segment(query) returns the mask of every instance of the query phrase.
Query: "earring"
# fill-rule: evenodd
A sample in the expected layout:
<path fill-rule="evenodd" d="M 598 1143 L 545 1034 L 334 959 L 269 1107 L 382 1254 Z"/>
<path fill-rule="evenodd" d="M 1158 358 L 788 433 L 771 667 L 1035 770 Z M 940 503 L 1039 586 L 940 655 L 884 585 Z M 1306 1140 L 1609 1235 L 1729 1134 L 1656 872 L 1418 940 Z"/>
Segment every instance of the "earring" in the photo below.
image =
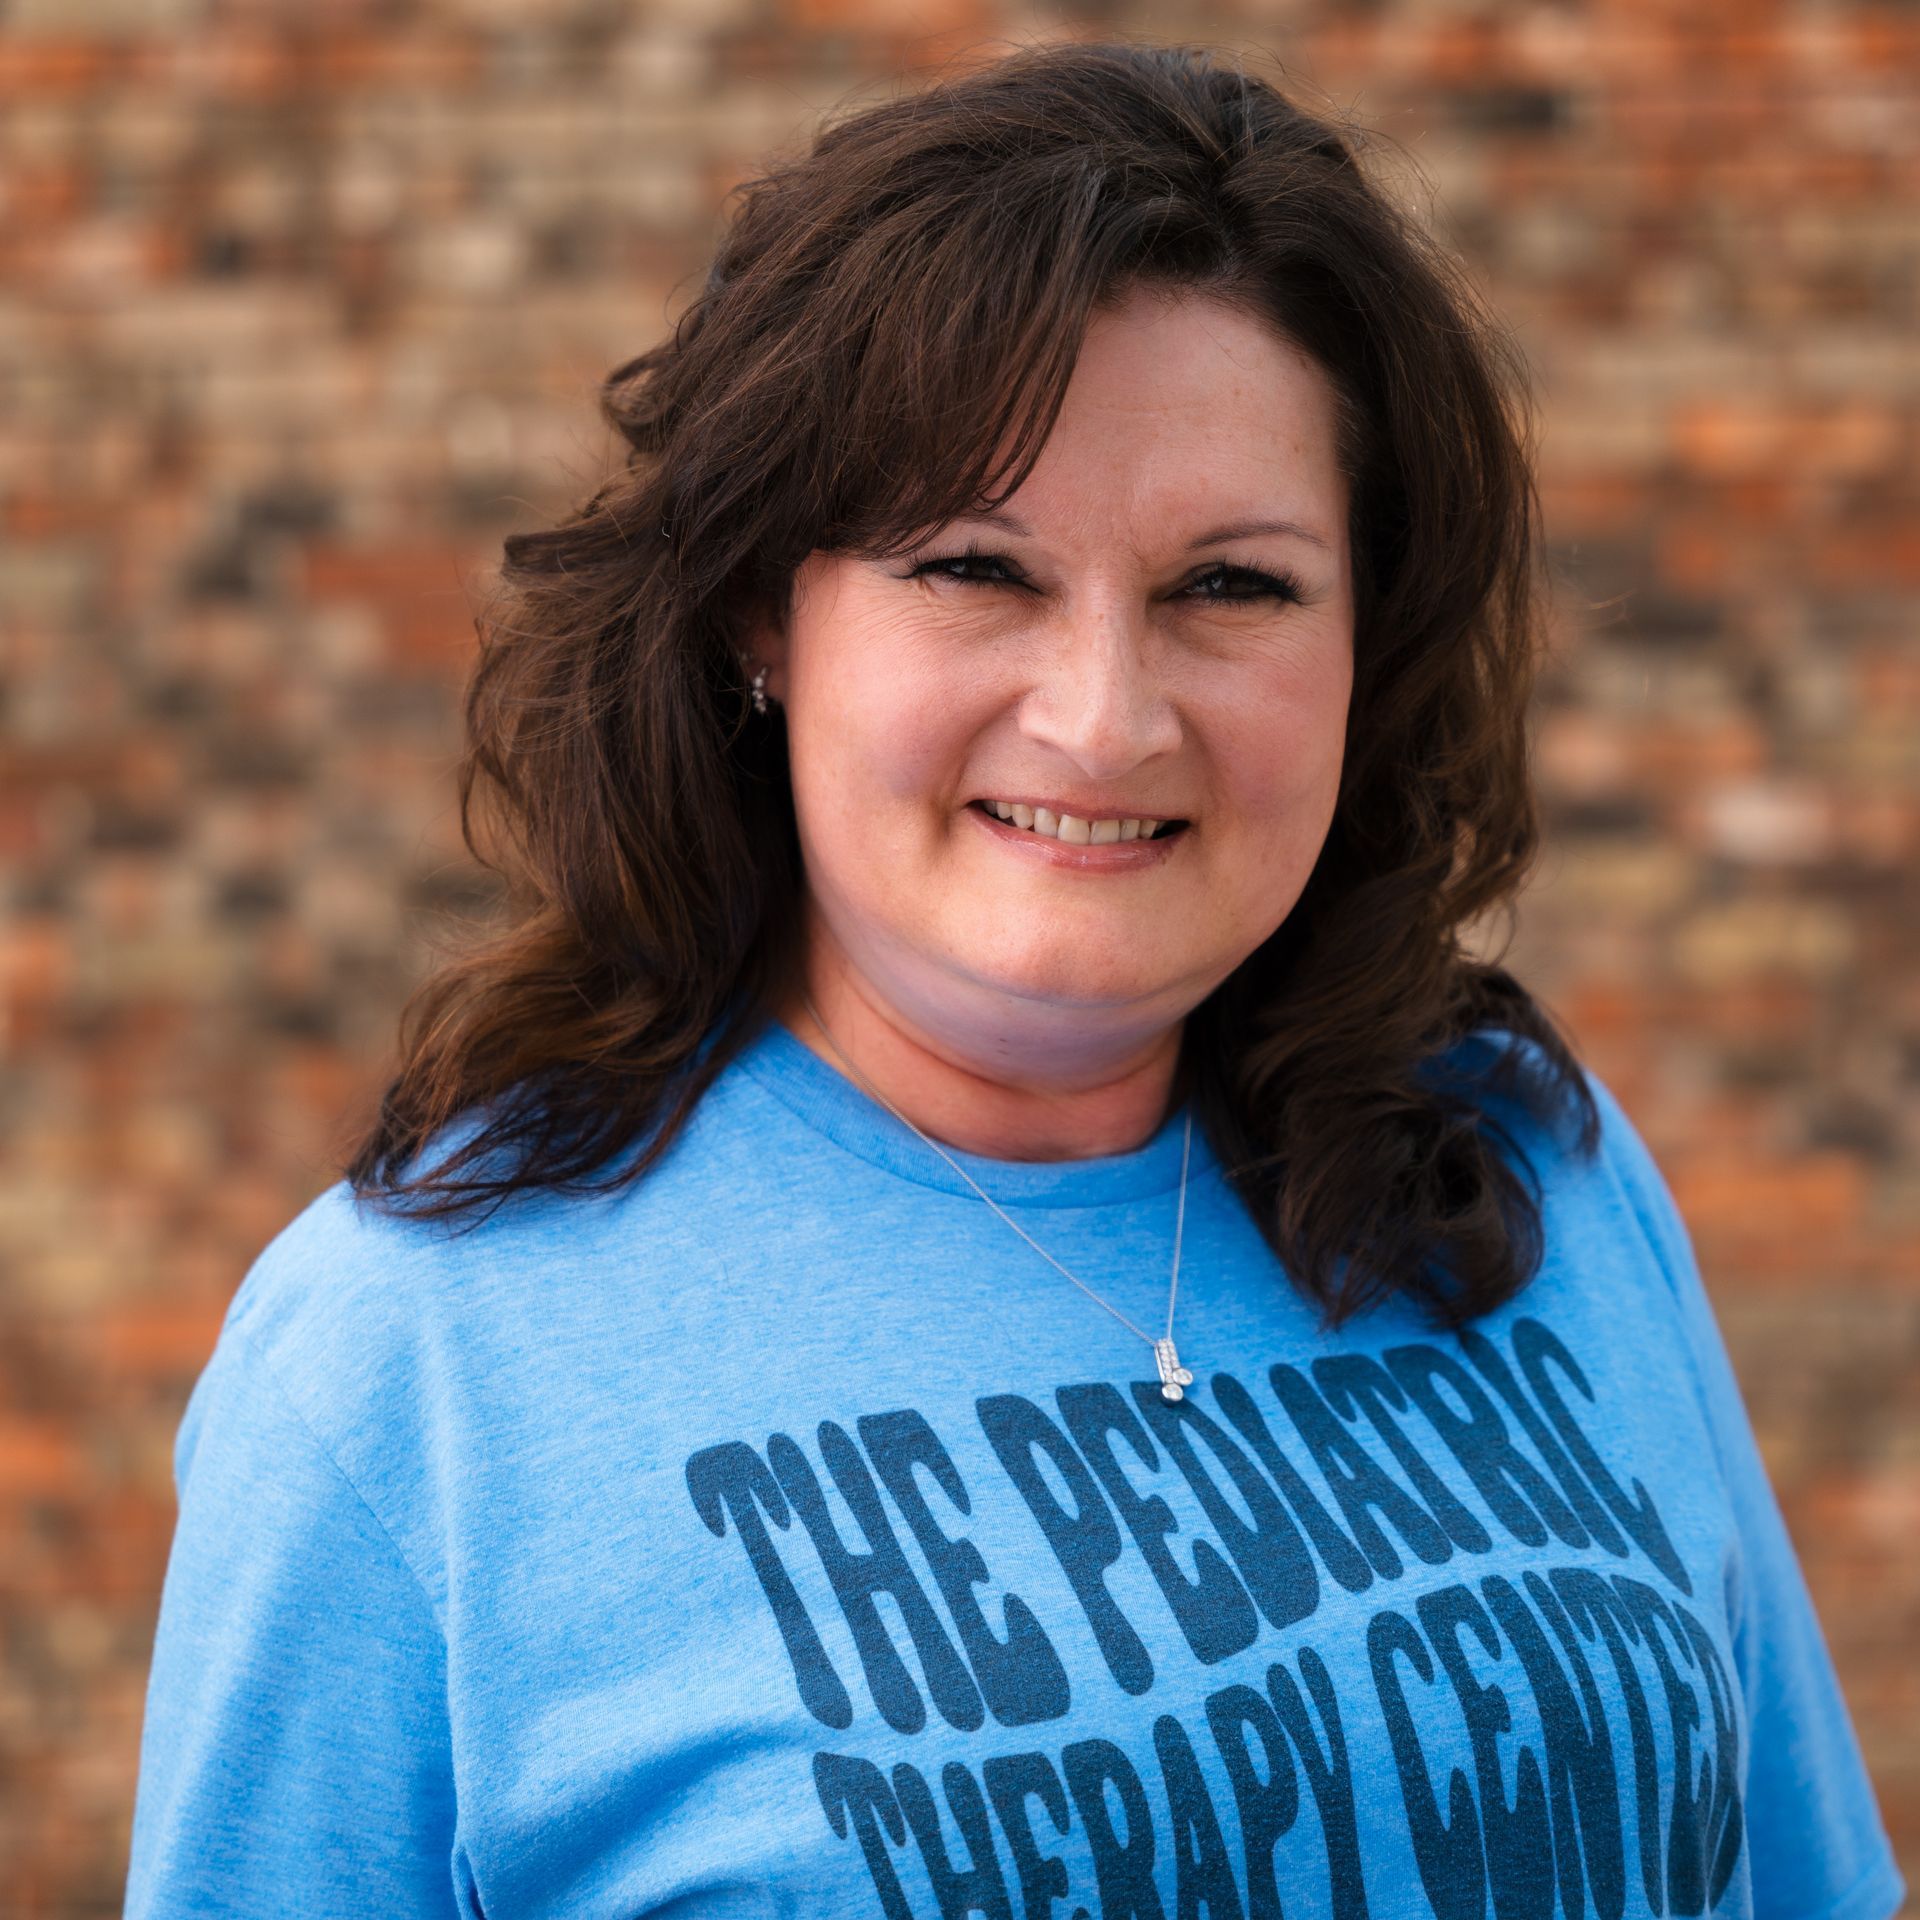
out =
<path fill-rule="evenodd" d="M 753 706 L 756 713 L 765 714 L 769 709 L 769 702 L 765 690 L 768 668 L 765 663 L 761 663 L 753 674 L 750 685 Z M 744 666 L 751 664 L 750 657 L 744 654 L 740 657 Z"/>

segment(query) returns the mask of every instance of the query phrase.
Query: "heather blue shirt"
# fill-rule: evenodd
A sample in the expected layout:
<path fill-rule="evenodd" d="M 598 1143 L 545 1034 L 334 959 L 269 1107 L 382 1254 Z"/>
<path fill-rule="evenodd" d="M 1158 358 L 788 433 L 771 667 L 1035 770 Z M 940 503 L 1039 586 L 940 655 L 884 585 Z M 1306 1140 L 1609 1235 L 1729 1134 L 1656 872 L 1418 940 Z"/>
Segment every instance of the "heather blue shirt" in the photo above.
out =
<path fill-rule="evenodd" d="M 1196 1382 L 1179 1407 L 1160 1399 L 1148 1346 L 1032 1252 L 921 1142 L 779 1024 L 726 1070 L 661 1164 L 622 1196 L 531 1195 L 460 1231 L 387 1217 L 335 1185 L 277 1235 L 241 1284 L 177 1434 L 178 1519 L 154 1647 L 125 1910 L 137 1920 L 176 1916 L 927 1916 L 1332 1920 L 1720 1913 L 1769 1920 L 1886 1920 L 1903 1891 L 1828 1654 L 1676 1209 L 1648 1152 L 1603 1084 L 1604 1155 L 1509 1118 L 1544 1183 L 1545 1267 L 1519 1297 L 1456 1338 L 1394 1305 L 1321 1333 L 1195 1131 L 1175 1333 Z M 1149 1332 L 1162 1327 L 1182 1149 L 1178 1113 L 1139 1151 L 1063 1164 L 959 1158 L 1044 1246 Z"/>

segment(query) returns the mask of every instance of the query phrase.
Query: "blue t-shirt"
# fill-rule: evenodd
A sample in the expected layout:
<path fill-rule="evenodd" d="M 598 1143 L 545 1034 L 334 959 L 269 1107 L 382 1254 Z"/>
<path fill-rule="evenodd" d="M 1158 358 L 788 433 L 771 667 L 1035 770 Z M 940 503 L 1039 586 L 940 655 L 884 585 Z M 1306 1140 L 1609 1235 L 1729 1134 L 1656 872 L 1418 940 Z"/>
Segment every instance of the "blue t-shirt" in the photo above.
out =
<path fill-rule="evenodd" d="M 988 1920 L 1400 1920 L 1714 1913 L 1771 1920 L 1886 1920 L 1904 1892 L 1822 1636 L 1676 1208 L 1644 1145 L 1603 1083 L 1604 1156 L 1505 1116 L 1544 1183 L 1545 1267 L 1518 1297 L 1456 1338 L 1395 1303 L 1323 1333 L 1194 1131 L 1174 1337 L 1195 1382 L 1178 1405 L 1161 1398 L 1150 1347 L 1028 1248 L 928 1147 L 780 1024 L 765 1024 L 652 1172 L 620 1196 L 530 1194 L 455 1232 L 324 1192 L 266 1248 L 240 1287 L 178 1431 L 179 1516 L 154 1645 L 127 1892 L 128 1915 L 419 1916 L 986 1916 Z M 1178 1112 L 1138 1151 L 1065 1163 L 957 1157 L 1038 1242 L 1149 1334 L 1162 1332 L 1183 1146 Z"/>

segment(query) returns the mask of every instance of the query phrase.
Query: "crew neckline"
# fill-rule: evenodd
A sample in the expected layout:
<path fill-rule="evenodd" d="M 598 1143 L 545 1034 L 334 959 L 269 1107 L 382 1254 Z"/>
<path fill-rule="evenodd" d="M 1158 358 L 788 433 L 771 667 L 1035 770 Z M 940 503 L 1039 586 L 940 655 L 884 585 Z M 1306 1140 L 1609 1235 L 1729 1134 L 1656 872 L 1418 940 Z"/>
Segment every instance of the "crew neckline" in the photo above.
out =
<path fill-rule="evenodd" d="M 908 1127 L 772 1015 L 767 1015 L 735 1062 L 801 1120 L 848 1151 L 915 1184 L 977 1199 L 972 1187 Z M 1121 1153 L 1070 1160 L 1019 1161 L 963 1151 L 941 1144 L 992 1199 L 1005 1204 L 1087 1207 L 1124 1203 L 1177 1188 L 1180 1182 L 1187 1103 L 1181 1103 L 1141 1147 Z M 1189 1190 L 1217 1167 L 1203 1128 L 1196 1122 L 1191 1143 Z"/>

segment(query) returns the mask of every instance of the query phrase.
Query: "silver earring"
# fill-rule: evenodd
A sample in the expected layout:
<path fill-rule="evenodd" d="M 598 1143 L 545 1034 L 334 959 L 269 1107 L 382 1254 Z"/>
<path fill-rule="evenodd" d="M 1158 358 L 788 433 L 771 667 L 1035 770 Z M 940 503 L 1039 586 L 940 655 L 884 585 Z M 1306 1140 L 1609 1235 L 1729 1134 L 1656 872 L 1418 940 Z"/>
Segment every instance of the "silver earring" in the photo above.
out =
<path fill-rule="evenodd" d="M 769 708 L 769 701 L 764 689 L 769 667 L 762 662 L 753 674 L 750 685 L 751 697 L 755 713 L 765 714 Z M 749 657 L 743 654 L 742 658 L 743 664 L 750 664 Z"/>

